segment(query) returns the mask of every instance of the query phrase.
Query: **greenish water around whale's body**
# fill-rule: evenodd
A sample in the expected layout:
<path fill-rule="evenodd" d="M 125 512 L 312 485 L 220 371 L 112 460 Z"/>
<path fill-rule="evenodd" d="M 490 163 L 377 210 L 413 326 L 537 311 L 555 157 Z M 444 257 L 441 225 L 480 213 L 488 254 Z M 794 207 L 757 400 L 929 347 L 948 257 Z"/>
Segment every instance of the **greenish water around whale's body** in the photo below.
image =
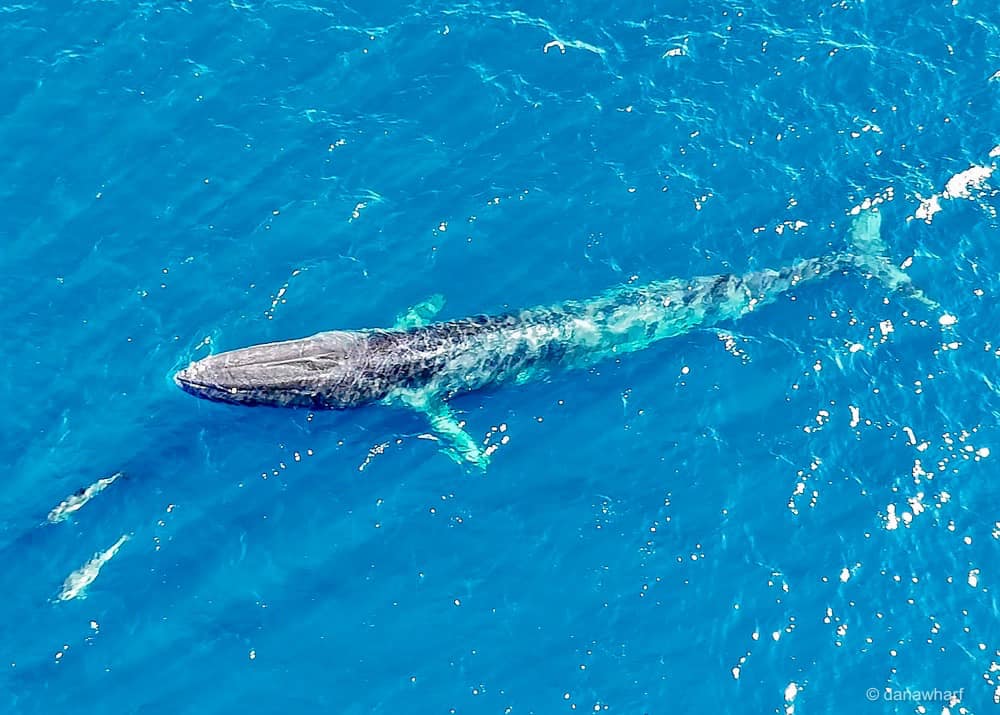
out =
<path fill-rule="evenodd" d="M 0 298 L 3 348 L 0 352 L 1 713 L 419 713 L 915 712 L 919 703 L 928 713 L 993 712 L 998 670 L 998 430 L 1000 11 L 995 0 L 797 3 L 569 2 L 49 2 L 24 1 L 0 7 L 0 146 Z M 675 277 L 752 275 L 849 250 L 852 224 L 875 207 L 888 255 L 937 306 L 891 288 L 879 266 L 793 286 L 770 304 L 708 330 L 686 330 L 637 352 L 453 397 L 436 424 L 411 409 L 265 410 L 194 400 L 171 381 L 190 361 L 242 347 L 329 331 L 393 327 L 400 311 L 443 295 L 436 321 L 520 312 Z M 491 460 L 485 472 L 443 458 L 441 432 L 457 425 Z"/>

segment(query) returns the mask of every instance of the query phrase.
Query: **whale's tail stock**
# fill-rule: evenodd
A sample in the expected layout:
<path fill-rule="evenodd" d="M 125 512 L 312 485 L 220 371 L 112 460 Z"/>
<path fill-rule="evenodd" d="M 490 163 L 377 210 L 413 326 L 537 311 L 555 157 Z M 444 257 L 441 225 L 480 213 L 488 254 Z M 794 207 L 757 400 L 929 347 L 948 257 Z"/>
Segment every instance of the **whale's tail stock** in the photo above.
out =
<path fill-rule="evenodd" d="M 928 297 L 914 285 L 910 276 L 890 258 L 887 245 L 881 235 L 882 214 L 874 209 L 862 211 L 853 218 L 849 235 L 850 244 L 848 260 L 859 269 L 877 279 L 891 290 L 921 302 L 931 308 L 936 309 L 940 307 L 938 303 Z"/>

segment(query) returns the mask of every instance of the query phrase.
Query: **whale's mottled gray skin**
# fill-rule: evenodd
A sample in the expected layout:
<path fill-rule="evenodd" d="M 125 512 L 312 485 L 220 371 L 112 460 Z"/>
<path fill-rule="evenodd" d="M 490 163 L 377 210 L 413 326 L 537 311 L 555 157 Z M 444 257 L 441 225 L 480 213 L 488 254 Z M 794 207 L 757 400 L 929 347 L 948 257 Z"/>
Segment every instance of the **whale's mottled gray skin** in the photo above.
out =
<path fill-rule="evenodd" d="M 739 317 L 771 302 L 795 285 L 858 266 L 858 260 L 847 254 L 801 261 L 782 269 L 671 280 L 615 289 L 589 300 L 492 316 L 480 316 L 404 329 L 326 332 L 296 340 L 258 345 L 207 357 L 176 373 L 175 380 L 184 390 L 207 399 L 249 405 L 299 406 L 317 409 L 354 407 L 376 402 L 413 404 L 509 382 L 523 382 L 558 368 L 584 367 L 615 355 L 635 351 L 663 339 Z"/>

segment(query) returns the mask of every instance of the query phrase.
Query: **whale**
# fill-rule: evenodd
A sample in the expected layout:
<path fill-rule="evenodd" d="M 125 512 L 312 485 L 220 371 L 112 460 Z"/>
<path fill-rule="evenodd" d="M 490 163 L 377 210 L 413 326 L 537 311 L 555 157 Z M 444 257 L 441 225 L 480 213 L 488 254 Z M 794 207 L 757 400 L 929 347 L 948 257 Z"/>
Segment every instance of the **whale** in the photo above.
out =
<path fill-rule="evenodd" d="M 569 300 L 556 305 L 432 322 L 443 302 L 439 297 L 411 309 L 391 328 L 328 331 L 302 338 L 255 345 L 207 356 L 176 372 L 173 380 L 186 392 L 207 400 L 247 406 L 302 407 L 310 410 L 355 408 L 373 404 L 406 406 L 424 414 L 447 454 L 457 461 L 485 468 L 490 455 L 465 429 L 448 404 L 455 395 L 507 384 L 519 384 L 544 377 L 555 371 L 586 367 L 700 328 L 713 328 L 759 310 L 795 287 L 833 275 L 857 272 L 932 305 L 913 285 L 908 275 L 888 259 L 880 235 L 881 213 L 868 210 L 854 218 L 847 250 L 795 261 L 781 268 L 661 280 L 642 285 L 619 286 L 586 300 Z"/>

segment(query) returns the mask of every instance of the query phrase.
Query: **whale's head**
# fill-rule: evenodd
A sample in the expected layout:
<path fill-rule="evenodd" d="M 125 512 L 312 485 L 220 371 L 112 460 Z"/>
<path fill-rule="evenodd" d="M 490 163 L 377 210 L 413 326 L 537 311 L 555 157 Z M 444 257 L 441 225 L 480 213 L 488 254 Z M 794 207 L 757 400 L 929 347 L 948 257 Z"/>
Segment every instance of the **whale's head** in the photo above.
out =
<path fill-rule="evenodd" d="M 365 333 L 345 331 L 333 331 L 295 340 L 257 345 L 209 356 L 192 363 L 175 374 L 174 383 L 189 393 L 208 400 L 247 405 L 299 406 L 317 409 L 346 408 L 380 399 L 378 385 L 364 379 L 368 360 L 368 342 Z"/>

